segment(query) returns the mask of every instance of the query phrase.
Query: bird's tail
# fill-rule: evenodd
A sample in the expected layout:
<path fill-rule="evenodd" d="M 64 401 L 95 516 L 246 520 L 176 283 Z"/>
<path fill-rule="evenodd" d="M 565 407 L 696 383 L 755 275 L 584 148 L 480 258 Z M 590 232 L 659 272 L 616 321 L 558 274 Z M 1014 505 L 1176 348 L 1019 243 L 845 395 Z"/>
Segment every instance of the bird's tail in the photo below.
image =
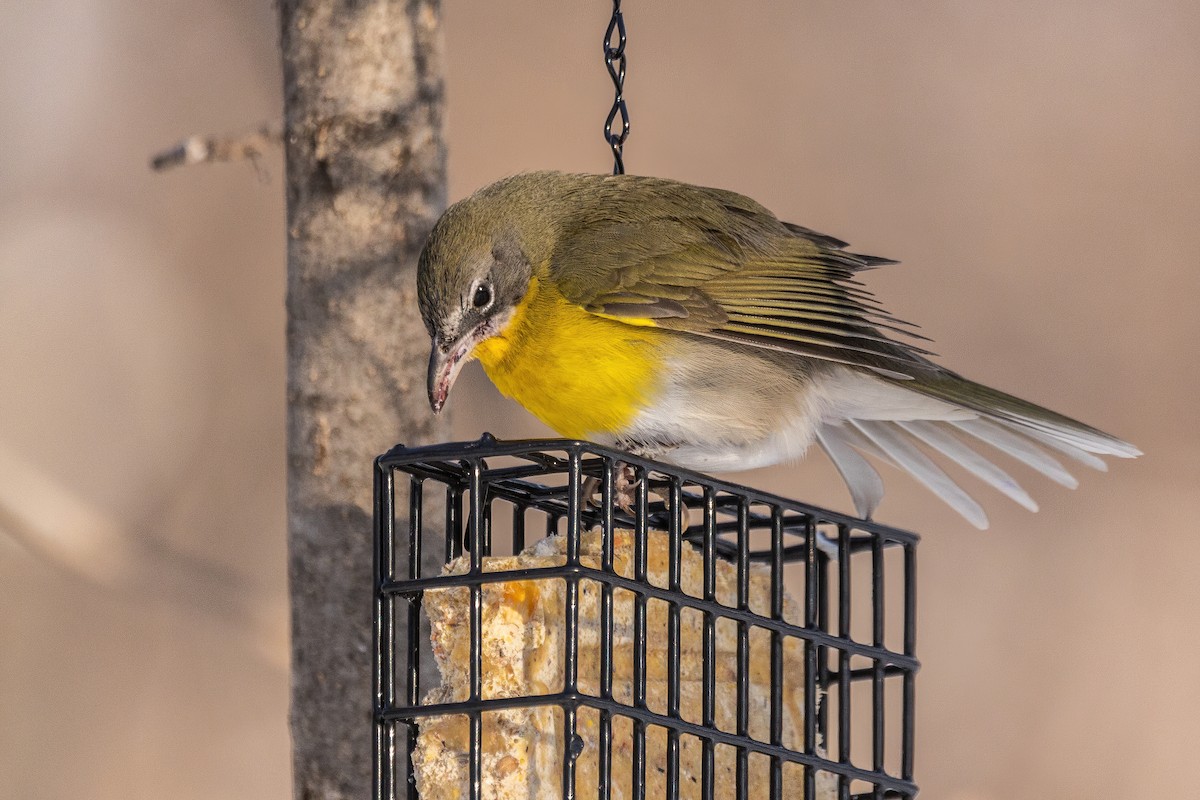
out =
<path fill-rule="evenodd" d="M 943 373 L 931 378 L 921 378 L 906 384 L 916 391 L 980 413 L 986 417 L 1008 426 L 1068 455 L 1078 457 L 1080 450 L 1084 453 L 1129 458 L 1143 455 L 1139 449 L 1125 441 L 1083 423 L 1027 401 L 969 380 L 952 373 Z M 1083 458 L 1082 462 L 1094 466 L 1099 459 Z"/>
<path fill-rule="evenodd" d="M 1021 462 L 1062 485 L 1073 488 L 1079 483 L 1054 455 L 1062 455 L 1096 470 L 1108 469 L 1101 456 L 1131 458 L 1142 454 L 1135 446 L 1078 421 L 949 372 L 939 372 L 904 382 L 859 375 L 850 385 L 836 384 L 833 406 L 847 411 L 828 418 L 817 431 L 817 440 L 846 480 L 859 515 L 869 516 L 883 497 L 883 485 L 876 471 L 860 454 L 872 455 L 911 474 L 978 528 L 987 528 L 987 518 L 979 504 L 930 459 L 923 448 L 937 452 L 1029 510 L 1037 511 L 1037 504 L 1015 480 L 990 460 L 991 454 L 973 449 L 981 442 Z M 847 405 L 845 393 L 853 391 L 856 401 Z"/>

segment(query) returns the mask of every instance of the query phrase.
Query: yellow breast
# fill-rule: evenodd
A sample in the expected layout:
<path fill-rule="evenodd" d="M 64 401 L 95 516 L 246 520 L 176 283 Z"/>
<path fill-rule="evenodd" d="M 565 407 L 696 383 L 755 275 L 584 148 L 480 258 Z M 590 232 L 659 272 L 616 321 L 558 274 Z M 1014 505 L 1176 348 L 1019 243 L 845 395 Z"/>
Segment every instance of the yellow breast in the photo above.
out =
<path fill-rule="evenodd" d="M 642 407 L 653 401 L 661 383 L 664 332 L 651 326 L 634 325 L 597 316 L 568 301 L 551 286 L 535 278 L 505 331 L 478 344 L 474 353 L 499 391 L 515 400 L 565 438 L 588 438 L 603 434 L 620 435 Z"/>

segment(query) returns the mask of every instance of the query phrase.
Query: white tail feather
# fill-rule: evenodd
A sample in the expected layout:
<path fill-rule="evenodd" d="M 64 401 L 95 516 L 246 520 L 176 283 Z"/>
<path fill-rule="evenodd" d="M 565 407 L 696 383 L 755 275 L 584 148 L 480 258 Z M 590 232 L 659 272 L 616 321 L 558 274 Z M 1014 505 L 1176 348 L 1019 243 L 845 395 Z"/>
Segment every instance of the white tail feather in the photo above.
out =
<path fill-rule="evenodd" d="M 987 517 L 979 504 L 968 495 L 943 471 L 908 439 L 891 423 L 867 420 L 850 420 L 853 424 L 881 449 L 888 453 L 891 458 L 976 527 L 982 530 L 988 527 Z"/>
<path fill-rule="evenodd" d="M 1079 483 L 1052 452 L 1097 470 L 1108 469 L 1101 456 L 1135 457 L 1142 454 L 1136 447 L 1104 433 L 981 386 L 975 396 L 967 391 L 972 386 L 963 378 L 963 386 L 914 388 L 861 371 L 833 368 L 816 385 L 813 397 L 821 413 L 821 423 L 816 426 L 816 441 L 822 446 L 847 484 L 859 515 L 867 516 L 876 509 L 884 490 L 880 476 L 863 456 L 877 458 L 907 471 L 977 527 L 987 528 L 987 520 L 981 507 L 932 461 L 920 444 L 936 451 L 1030 511 L 1037 511 L 1038 504 L 1008 473 L 992 462 L 991 453 L 976 451 L 978 439 L 1066 487 L 1075 488 Z M 963 391 L 963 406 L 954 399 L 958 390 Z"/>
<path fill-rule="evenodd" d="M 996 423 L 986 419 L 953 421 L 956 427 L 1004 452 L 1031 467 L 1057 483 L 1072 489 L 1078 487 L 1078 481 L 1055 459 L 1039 448 L 1028 439 Z"/>
<path fill-rule="evenodd" d="M 1096 430 L 1055 420 L 1036 417 L 1009 410 L 1003 410 L 987 417 L 1012 428 L 1021 433 L 1043 441 L 1047 438 L 1069 445 L 1088 453 L 1128 458 L 1140 456 L 1142 452 L 1132 445 Z M 1058 449 L 1057 445 L 1050 445 Z"/>
<path fill-rule="evenodd" d="M 1083 449 L 1045 432 L 1028 428 L 1020 423 L 1002 420 L 1003 424 L 1085 465 L 1105 473 L 1108 469 L 1107 463 L 1097 456 Z"/>
<path fill-rule="evenodd" d="M 837 423 L 840 437 L 846 442 L 862 453 L 876 457 L 885 463 L 900 469 L 904 469 L 892 457 L 848 421 L 843 421 L 847 424 Z"/>
<path fill-rule="evenodd" d="M 968 471 L 1033 513 L 1038 510 L 1038 505 L 1022 487 L 1010 476 L 1000 468 L 972 449 L 948 431 L 940 424 L 927 421 L 903 421 L 897 423 L 908 432 L 963 467 Z"/>
<path fill-rule="evenodd" d="M 883 482 L 878 473 L 865 458 L 854 449 L 851 438 L 845 435 L 848 429 L 844 426 L 827 424 L 817 429 L 816 440 L 829 457 L 848 486 L 857 514 L 865 519 L 869 519 L 877 507 L 884 494 Z"/>

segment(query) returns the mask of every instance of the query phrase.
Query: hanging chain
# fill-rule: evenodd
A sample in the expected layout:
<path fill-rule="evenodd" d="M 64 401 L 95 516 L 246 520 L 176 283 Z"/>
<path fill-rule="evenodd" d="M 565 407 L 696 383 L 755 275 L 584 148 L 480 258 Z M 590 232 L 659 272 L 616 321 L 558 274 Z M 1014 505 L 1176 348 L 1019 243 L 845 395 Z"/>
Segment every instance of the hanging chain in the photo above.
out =
<path fill-rule="evenodd" d="M 623 147 L 630 130 L 629 116 L 623 94 L 623 87 L 626 71 L 626 31 L 621 6 L 621 0 L 613 0 L 613 14 L 607 29 L 604 42 L 604 53 L 605 63 L 615 89 L 614 102 L 605 122 L 604 129 L 605 138 L 612 151 L 614 159 L 613 174 L 624 174 Z M 614 126 L 619 122 L 619 133 L 613 133 Z M 614 33 L 617 37 L 617 44 L 613 45 Z"/>

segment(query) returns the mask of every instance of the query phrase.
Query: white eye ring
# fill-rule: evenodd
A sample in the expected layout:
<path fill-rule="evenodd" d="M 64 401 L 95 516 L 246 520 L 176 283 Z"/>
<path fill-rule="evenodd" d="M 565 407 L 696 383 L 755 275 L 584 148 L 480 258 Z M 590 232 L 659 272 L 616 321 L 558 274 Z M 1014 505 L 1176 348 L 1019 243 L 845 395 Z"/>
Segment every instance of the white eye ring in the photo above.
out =
<path fill-rule="evenodd" d="M 471 293 L 471 305 L 477 310 L 483 310 L 491 306 L 494 300 L 494 294 L 491 285 L 485 281 L 480 281 L 475 284 Z"/>

